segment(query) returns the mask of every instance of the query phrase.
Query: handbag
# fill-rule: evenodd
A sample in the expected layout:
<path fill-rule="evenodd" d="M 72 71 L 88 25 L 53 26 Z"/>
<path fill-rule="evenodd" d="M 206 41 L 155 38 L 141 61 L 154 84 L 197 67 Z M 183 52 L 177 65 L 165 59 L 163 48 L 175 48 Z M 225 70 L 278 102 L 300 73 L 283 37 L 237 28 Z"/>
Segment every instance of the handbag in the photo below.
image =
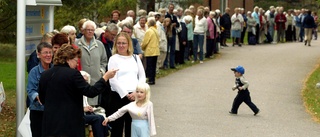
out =
<path fill-rule="evenodd" d="M 24 137 L 32 137 L 32 134 L 30 124 L 30 112 L 29 108 L 28 108 L 26 113 L 21 122 L 18 128 L 19 133 Z"/>

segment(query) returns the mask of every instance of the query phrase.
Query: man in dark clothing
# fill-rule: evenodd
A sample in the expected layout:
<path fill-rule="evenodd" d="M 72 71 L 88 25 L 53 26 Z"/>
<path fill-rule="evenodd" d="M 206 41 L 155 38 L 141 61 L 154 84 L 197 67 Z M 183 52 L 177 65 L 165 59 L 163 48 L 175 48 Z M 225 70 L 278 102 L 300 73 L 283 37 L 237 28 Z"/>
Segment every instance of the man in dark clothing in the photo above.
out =
<path fill-rule="evenodd" d="M 305 34 L 304 41 L 306 46 L 308 42 L 308 46 L 311 46 L 312 34 L 313 29 L 316 27 L 315 21 L 313 17 L 311 15 L 311 11 L 309 10 L 308 9 L 307 14 L 302 23 L 302 25 L 304 29 Z"/>
<path fill-rule="evenodd" d="M 116 24 L 112 23 L 110 25 L 109 23 L 104 33 L 103 32 L 98 40 L 100 40 L 104 45 L 107 55 L 108 61 L 109 59 L 112 55 L 112 53 L 113 41 L 118 32 L 118 26 L 117 28 Z"/>
<path fill-rule="evenodd" d="M 172 37 L 168 39 L 168 45 L 167 56 L 164 63 L 164 67 L 168 67 L 168 54 L 170 58 L 170 60 L 169 58 L 170 68 L 174 69 L 176 68 L 175 65 L 175 51 L 176 35 L 176 28 L 179 28 L 179 23 L 176 16 L 173 14 L 174 6 L 173 4 L 170 4 L 168 8 L 170 10 L 166 13 L 165 18 L 169 18 L 171 19 L 171 23 L 173 27 L 172 30 Z M 170 56 L 169 54 L 170 51 Z"/>
<path fill-rule="evenodd" d="M 176 62 L 176 63 L 183 64 L 185 63 L 184 60 L 185 47 L 187 46 L 187 40 L 188 42 L 187 35 L 188 35 L 187 32 L 188 32 L 186 26 L 185 22 L 181 21 L 180 23 L 181 27 L 181 30 L 178 35 L 179 37 L 178 36 L 179 40 L 179 51 L 177 57 L 178 55 Z"/>
<path fill-rule="evenodd" d="M 104 33 L 101 34 L 98 40 L 100 40 L 103 44 L 105 48 L 108 60 L 109 62 L 109 59 L 112 55 L 112 51 L 113 43 L 114 43 L 113 41 L 118 32 L 118 27 L 113 23 L 109 24 L 108 24 L 106 29 Z M 99 95 L 99 98 L 100 106 L 106 110 L 105 112 L 107 116 L 108 115 L 109 105 L 109 100 L 111 89 L 109 82 L 108 80 L 107 82 L 107 89 L 106 87 L 105 92 L 101 93 L 101 95 Z M 106 67 L 106 71 L 108 69 L 107 65 Z"/>
<path fill-rule="evenodd" d="M 222 30 L 221 37 L 221 46 L 229 47 L 228 46 L 226 43 L 226 39 L 229 38 L 230 38 L 231 21 L 230 14 L 229 16 L 230 8 L 226 8 L 225 13 L 221 18 L 220 20 L 221 32 Z"/>

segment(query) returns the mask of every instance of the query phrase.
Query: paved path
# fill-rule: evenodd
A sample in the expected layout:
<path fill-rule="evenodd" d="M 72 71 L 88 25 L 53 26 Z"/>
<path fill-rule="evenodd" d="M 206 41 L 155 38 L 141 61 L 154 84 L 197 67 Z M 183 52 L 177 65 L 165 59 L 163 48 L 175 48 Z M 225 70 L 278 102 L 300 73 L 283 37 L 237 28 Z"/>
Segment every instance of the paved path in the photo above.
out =
<path fill-rule="evenodd" d="M 152 92 L 152 100 L 154 104 L 155 117 L 157 128 L 157 137 L 263 137 L 316 137 L 320 136 L 320 124 L 313 121 L 311 116 L 306 111 L 302 101 L 301 92 L 304 80 L 319 62 L 320 54 L 320 41 L 313 41 L 311 47 L 304 46 L 303 43 L 289 43 L 273 45 L 245 46 L 241 47 L 229 47 L 221 50 L 221 56 L 213 60 L 205 61 L 204 64 L 198 64 L 157 80 L 155 85 L 151 86 Z M 230 115 L 228 112 L 231 108 L 233 100 L 236 95 L 236 91 L 230 90 L 234 83 L 234 75 L 230 68 L 239 65 L 243 65 L 246 70 L 245 76 L 250 84 L 249 88 L 253 102 L 260 108 L 261 112 L 258 116 L 253 116 L 253 112 L 249 109 L 247 105 L 243 104 L 239 107 L 238 115 Z"/>

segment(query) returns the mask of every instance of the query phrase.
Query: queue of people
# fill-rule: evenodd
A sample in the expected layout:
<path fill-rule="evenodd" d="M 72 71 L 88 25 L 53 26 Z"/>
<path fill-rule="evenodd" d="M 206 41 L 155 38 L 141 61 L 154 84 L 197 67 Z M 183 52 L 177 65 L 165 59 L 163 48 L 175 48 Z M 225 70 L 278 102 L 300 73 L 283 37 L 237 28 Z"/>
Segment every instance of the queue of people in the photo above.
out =
<path fill-rule="evenodd" d="M 156 84 L 156 76 L 160 69 L 176 69 L 178 64 L 184 64 L 186 61 L 204 63 L 205 58 L 211 58 L 227 45 L 227 39 L 232 38 L 232 46 L 238 45 L 240 48 L 244 43 L 244 38 L 247 32 L 247 40 L 249 45 L 267 43 L 290 42 L 297 41 L 302 42 L 306 45 L 311 46 L 312 34 L 317 40 L 317 15 L 309 10 L 289 10 L 285 13 L 283 7 L 271 7 L 267 12 L 256 6 L 252 12 L 241 8 L 235 8 L 232 16 L 230 7 L 225 9 L 225 13 L 221 13 L 219 9 L 211 10 L 207 7 L 201 6 L 196 8 L 192 5 L 184 10 L 180 7 L 176 9 L 174 4 L 169 4 L 167 9 L 161 8 L 157 11 L 152 11 L 148 13 L 142 9 L 135 14 L 134 10 L 129 10 L 125 19 L 120 20 L 121 12 L 115 9 L 111 14 L 111 20 L 107 22 L 96 23 L 88 19 L 81 19 L 78 23 L 78 35 L 74 26 L 66 25 L 60 31 L 47 32 L 43 37 L 35 52 L 30 55 L 27 65 L 28 66 L 27 103 L 30 110 L 31 131 L 33 137 L 50 136 L 84 136 L 84 131 L 85 124 L 93 125 L 94 137 L 107 136 L 109 129 L 102 126 L 110 126 L 111 137 L 130 136 L 134 137 L 142 135 L 151 136 L 156 134 L 153 113 L 153 106 L 150 100 L 150 85 Z M 92 116 L 94 107 L 100 107 L 105 108 L 105 116 Z M 90 76 L 90 80 L 86 82 L 86 77 L 82 76 L 79 71 L 85 72 Z M 136 114 L 136 109 L 145 109 L 141 114 Z M 140 133 L 139 129 L 145 131 Z M 102 123 L 103 118 L 107 119 Z"/>

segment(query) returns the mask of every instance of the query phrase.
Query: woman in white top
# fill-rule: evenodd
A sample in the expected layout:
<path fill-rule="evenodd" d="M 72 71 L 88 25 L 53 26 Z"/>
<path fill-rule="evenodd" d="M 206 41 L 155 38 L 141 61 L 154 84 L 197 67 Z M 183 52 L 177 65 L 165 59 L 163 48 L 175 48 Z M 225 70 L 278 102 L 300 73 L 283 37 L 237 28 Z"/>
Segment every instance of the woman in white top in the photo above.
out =
<path fill-rule="evenodd" d="M 136 101 L 128 104 L 121 108 L 116 112 L 113 114 L 109 116 L 103 121 L 103 125 L 107 126 L 106 125 L 108 121 L 113 121 L 121 117 L 126 113 L 129 112 L 132 118 L 131 137 L 148 137 L 156 135 L 156 130 L 154 118 L 153 108 L 153 104 L 150 100 L 150 86 L 146 83 L 141 83 L 137 86 L 136 97 Z"/>
<path fill-rule="evenodd" d="M 113 55 L 109 58 L 108 69 L 115 68 L 119 69 L 118 73 L 116 74 L 114 78 L 110 79 L 110 83 L 112 91 L 110 94 L 110 101 L 109 106 L 110 110 L 106 110 L 108 111 L 107 116 L 117 111 L 121 107 L 126 105 L 135 100 L 135 96 L 134 96 L 138 83 L 146 82 L 145 72 L 143 66 L 139 57 L 134 55 L 133 54 L 134 48 L 133 50 L 132 42 L 130 37 L 127 33 L 121 32 L 116 36 L 113 47 Z M 131 117 L 127 112 L 124 116 L 110 123 L 112 129 L 111 133 L 111 137 L 118 137 L 122 136 L 123 132 L 124 122 L 125 124 L 125 133 L 126 137 L 130 137 L 131 131 Z"/>
<path fill-rule="evenodd" d="M 235 13 L 232 15 L 231 20 L 232 24 L 231 28 L 231 32 L 233 44 L 233 47 L 236 43 L 237 44 L 241 47 L 240 38 L 241 38 L 242 24 L 244 21 L 242 15 L 240 14 L 240 10 L 239 8 L 235 8 Z M 236 40 L 238 41 L 235 41 Z"/>
<path fill-rule="evenodd" d="M 203 10 L 198 8 L 197 15 L 195 18 L 194 39 L 193 40 L 194 43 L 193 46 L 194 61 L 191 62 L 193 63 L 198 60 L 197 59 L 198 45 L 200 49 L 199 57 L 200 61 L 200 63 L 203 63 L 203 50 L 204 40 L 204 36 L 207 30 L 207 20 L 204 16 L 203 14 Z"/>

